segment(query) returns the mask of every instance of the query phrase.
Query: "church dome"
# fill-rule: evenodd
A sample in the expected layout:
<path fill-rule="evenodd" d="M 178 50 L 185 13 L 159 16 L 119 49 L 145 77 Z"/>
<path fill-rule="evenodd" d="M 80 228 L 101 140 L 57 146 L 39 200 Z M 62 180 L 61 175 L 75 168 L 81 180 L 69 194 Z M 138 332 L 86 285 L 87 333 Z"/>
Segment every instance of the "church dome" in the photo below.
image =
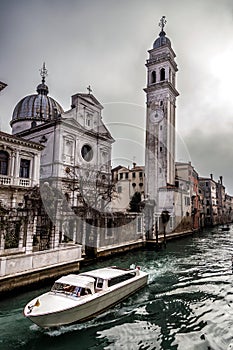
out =
<path fill-rule="evenodd" d="M 48 87 L 45 83 L 45 74 L 47 71 L 44 65 L 41 71 L 42 79 L 42 83 L 37 86 L 37 94 L 29 95 L 20 100 L 14 109 L 11 122 L 11 126 L 17 122 L 24 121 L 33 121 L 38 122 L 36 121 L 42 122 L 51 120 L 55 118 L 60 114 L 64 112 L 63 109 L 58 102 L 48 95 L 49 92 Z"/>
<path fill-rule="evenodd" d="M 162 46 L 167 45 L 171 46 L 171 42 L 169 38 L 166 37 L 166 33 L 162 30 L 159 35 L 159 36 L 155 41 L 153 45 L 153 48 L 158 48 Z"/>

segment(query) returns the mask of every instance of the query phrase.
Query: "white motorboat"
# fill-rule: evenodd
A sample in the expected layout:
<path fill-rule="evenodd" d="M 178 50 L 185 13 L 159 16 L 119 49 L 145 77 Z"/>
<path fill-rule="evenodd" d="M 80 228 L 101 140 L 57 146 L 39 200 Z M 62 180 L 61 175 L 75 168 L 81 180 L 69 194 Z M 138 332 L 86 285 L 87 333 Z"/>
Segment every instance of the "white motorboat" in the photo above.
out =
<path fill-rule="evenodd" d="M 139 267 L 127 269 L 114 266 L 94 270 L 83 273 L 64 276 L 55 281 L 54 285 L 50 291 L 34 299 L 27 304 L 24 309 L 24 315 L 37 325 L 44 328 L 53 327 L 89 320 L 134 293 L 147 284 L 148 274 L 140 270 Z"/>

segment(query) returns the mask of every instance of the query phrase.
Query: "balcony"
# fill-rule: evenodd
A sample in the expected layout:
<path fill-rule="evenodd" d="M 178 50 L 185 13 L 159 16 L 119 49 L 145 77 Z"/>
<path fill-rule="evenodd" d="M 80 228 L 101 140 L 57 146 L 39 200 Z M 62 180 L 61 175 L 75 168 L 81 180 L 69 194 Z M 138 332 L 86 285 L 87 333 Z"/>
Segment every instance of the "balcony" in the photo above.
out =
<path fill-rule="evenodd" d="M 31 179 L 21 178 L 16 178 L 8 176 L 2 175 L 0 175 L 0 185 L 7 186 L 11 185 L 12 186 L 28 187 L 32 186 L 32 181 Z"/>

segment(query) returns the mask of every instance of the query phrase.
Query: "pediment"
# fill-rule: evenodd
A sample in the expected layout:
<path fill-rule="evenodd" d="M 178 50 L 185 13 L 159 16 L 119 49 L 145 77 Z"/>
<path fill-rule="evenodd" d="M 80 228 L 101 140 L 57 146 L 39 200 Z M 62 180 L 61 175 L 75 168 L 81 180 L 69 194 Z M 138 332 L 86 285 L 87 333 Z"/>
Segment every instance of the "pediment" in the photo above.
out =
<path fill-rule="evenodd" d="M 72 99 L 72 104 L 76 105 L 75 101 L 80 98 L 84 100 L 89 104 L 94 105 L 101 109 L 103 109 L 103 107 L 99 101 L 98 101 L 94 95 L 85 93 L 78 93 L 76 94 L 71 97 Z"/>
<path fill-rule="evenodd" d="M 111 141 L 115 141 L 114 140 L 111 135 L 111 134 L 107 128 L 101 120 L 99 122 L 100 124 L 94 128 L 91 129 L 83 127 L 76 119 L 75 116 L 74 117 L 73 114 L 69 117 L 67 114 L 66 117 L 61 117 L 61 124 L 63 124 L 67 126 L 73 130 L 77 130 L 79 133 L 80 131 L 83 133 L 93 133 L 96 135 L 98 134 L 104 138 L 107 138 L 111 140 Z"/>

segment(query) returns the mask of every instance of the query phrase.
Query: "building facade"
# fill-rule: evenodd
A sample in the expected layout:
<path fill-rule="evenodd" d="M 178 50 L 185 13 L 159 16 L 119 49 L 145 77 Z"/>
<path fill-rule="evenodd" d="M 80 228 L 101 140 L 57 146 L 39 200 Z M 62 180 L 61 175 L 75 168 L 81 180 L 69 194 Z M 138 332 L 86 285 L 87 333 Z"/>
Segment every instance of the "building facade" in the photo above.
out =
<path fill-rule="evenodd" d="M 119 166 L 113 169 L 112 170 L 112 179 L 115 186 L 116 194 L 112 199 L 111 207 L 113 211 L 120 211 L 124 212 L 130 209 L 129 206 L 130 201 L 135 193 L 139 193 L 142 202 L 145 198 L 144 197 L 144 188 L 145 170 L 145 166 L 138 166 L 134 162 L 132 168 Z"/>
<path fill-rule="evenodd" d="M 24 97 L 15 108 L 11 122 L 12 132 L 19 137 L 24 139 L 43 144 L 44 148 L 41 156 L 40 179 L 43 182 L 47 182 L 61 191 L 61 195 L 65 196 L 68 203 L 71 207 L 75 207 L 85 205 L 96 209 L 101 210 L 107 206 L 110 200 L 109 195 L 111 184 L 111 158 L 112 144 L 114 140 L 105 125 L 102 119 L 102 106 L 89 89 L 89 93 L 79 93 L 72 96 L 71 109 L 65 112 L 58 102 L 48 95 L 49 90 L 45 82 L 45 77 L 47 73 L 44 65 L 41 71 L 42 79 L 42 83 L 37 86 L 37 94 Z"/>
<path fill-rule="evenodd" d="M 200 226 L 200 200 L 198 191 L 199 189 L 199 179 L 198 174 L 190 162 L 186 163 L 182 162 L 175 162 L 176 176 L 176 186 L 180 194 L 181 217 L 181 221 L 185 219 L 186 221 L 190 221 L 190 228 L 194 229 L 198 229 Z"/>
<path fill-rule="evenodd" d="M 7 208 L 14 208 L 23 203 L 24 196 L 27 190 L 35 186 L 39 186 L 39 174 L 41 153 L 44 147 L 40 144 L 19 138 L 3 132 L 0 132 L 0 178 L 1 200 L 1 205 Z"/>

